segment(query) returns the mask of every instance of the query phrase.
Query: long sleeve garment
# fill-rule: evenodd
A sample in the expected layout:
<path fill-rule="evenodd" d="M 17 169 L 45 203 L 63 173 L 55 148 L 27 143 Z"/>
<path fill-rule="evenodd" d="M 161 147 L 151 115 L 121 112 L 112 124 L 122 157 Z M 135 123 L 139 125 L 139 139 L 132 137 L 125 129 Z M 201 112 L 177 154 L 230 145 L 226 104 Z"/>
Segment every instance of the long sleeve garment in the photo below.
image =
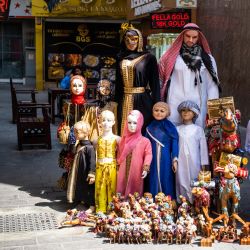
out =
<path fill-rule="evenodd" d="M 95 184 L 88 184 L 87 179 L 88 175 L 92 175 L 94 178 L 95 174 L 96 162 L 95 151 L 93 146 L 89 140 L 83 140 L 78 144 L 77 151 L 75 156 L 73 165 L 68 178 L 67 198 L 69 203 L 84 201 L 87 205 L 94 206 L 95 204 Z"/>
<path fill-rule="evenodd" d="M 170 105 L 171 113 L 168 119 L 176 125 L 181 125 L 181 118 L 177 110 L 178 105 L 183 101 L 190 100 L 196 103 L 200 108 L 201 112 L 197 120 L 196 119 L 196 124 L 204 128 L 207 110 L 207 99 L 214 99 L 219 97 L 219 91 L 218 87 L 212 78 L 206 67 L 202 64 L 200 71 L 200 78 L 195 72 L 190 70 L 185 63 L 180 55 L 176 58 L 176 62 L 172 74 L 166 102 Z M 214 69 L 217 70 L 216 64 L 214 58 L 210 55 Z M 195 85 L 195 76 L 197 80 L 197 85 Z"/>
<path fill-rule="evenodd" d="M 179 147 L 178 168 L 176 174 L 176 190 L 177 200 L 179 199 L 179 195 L 182 195 L 188 199 L 192 204 L 191 181 L 197 178 L 202 165 L 208 165 L 209 161 L 208 160 L 208 155 L 207 144 L 205 136 L 203 129 L 199 126 L 194 124 L 188 125 L 181 125 L 177 127 L 177 129 L 179 136 Z"/>
<path fill-rule="evenodd" d="M 126 157 L 124 161 L 120 164 L 118 173 L 117 182 L 117 192 L 120 193 L 126 197 L 130 194 L 135 194 L 133 193 L 138 192 L 141 197 L 143 193 L 143 185 L 144 181 L 142 177 L 143 168 L 145 165 L 150 166 L 152 158 L 152 150 L 150 140 L 145 137 L 141 137 L 137 144 L 130 154 Z"/>
<path fill-rule="evenodd" d="M 117 77 L 116 81 L 115 92 L 115 99 L 118 104 L 118 123 L 119 129 L 122 124 L 122 120 L 126 120 L 129 112 L 134 109 L 139 110 L 143 114 L 144 120 L 144 125 L 142 129 L 142 132 L 144 135 L 146 126 L 151 122 L 152 118 L 152 108 L 155 103 L 160 100 L 160 91 L 159 76 L 157 62 L 155 56 L 149 53 L 146 53 L 135 58 L 125 57 L 120 61 L 118 61 Z M 125 88 L 137 88 L 141 87 L 145 89 L 142 93 L 134 93 L 130 95 L 125 93 Z"/>
<path fill-rule="evenodd" d="M 174 199 L 176 198 L 175 185 L 175 175 L 172 169 L 172 163 L 173 159 L 178 157 L 178 150 L 179 152 L 178 143 L 178 134 L 175 126 L 171 122 L 166 119 L 160 121 L 154 120 L 150 124 L 146 129 L 146 137 L 150 139 L 152 146 L 153 158 L 150 168 L 149 179 L 149 190 L 153 197 L 160 192 L 166 193 L 164 194 L 169 195 Z"/>

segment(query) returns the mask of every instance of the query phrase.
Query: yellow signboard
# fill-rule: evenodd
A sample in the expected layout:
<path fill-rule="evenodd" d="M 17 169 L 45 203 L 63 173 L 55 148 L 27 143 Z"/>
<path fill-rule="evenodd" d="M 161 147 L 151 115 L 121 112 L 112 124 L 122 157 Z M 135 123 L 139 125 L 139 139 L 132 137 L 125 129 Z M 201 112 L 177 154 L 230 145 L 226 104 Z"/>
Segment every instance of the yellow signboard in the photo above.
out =
<path fill-rule="evenodd" d="M 32 0 L 32 16 L 51 17 L 83 17 L 98 16 L 103 17 L 121 18 L 126 18 L 126 9 L 127 5 L 125 0 Z"/>

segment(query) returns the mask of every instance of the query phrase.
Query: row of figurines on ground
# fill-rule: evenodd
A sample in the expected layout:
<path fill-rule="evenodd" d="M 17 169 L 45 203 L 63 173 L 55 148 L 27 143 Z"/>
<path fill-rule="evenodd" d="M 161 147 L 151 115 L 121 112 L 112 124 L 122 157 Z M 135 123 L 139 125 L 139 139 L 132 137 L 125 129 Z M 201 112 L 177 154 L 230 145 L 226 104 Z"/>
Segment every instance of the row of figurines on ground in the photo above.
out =
<path fill-rule="evenodd" d="M 179 105 L 178 109 L 184 123 L 176 128 L 167 118 L 170 112 L 167 104 L 163 102 L 159 102 L 154 105 L 153 110 L 154 121 L 146 128 L 146 135 L 142 136 L 141 130 L 143 125 L 143 116 L 139 111 L 135 110 L 131 111 L 128 116 L 124 127 L 123 134 L 121 138 L 113 133 L 112 128 L 115 123 L 115 118 L 113 113 L 108 110 L 103 111 L 100 116 L 103 132 L 93 144 L 88 140 L 89 136 L 90 125 L 83 121 L 77 122 L 74 126 L 73 134 L 76 141 L 73 156 L 67 153 L 62 157 L 61 162 L 67 162 L 69 173 L 67 177 L 67 198 L 70 203 L 83 201 L 90 206 L 90 213 L 96 208 L 96 212 L 106 212 L 108 203 L 112 200 L 112 195 L 117 192 L 126 197 L 131 193 L 138 192 L 141 196 L 145 190 L 149 191 L 154 196 L 160 191 L 171 196 L 179 202 L 179 195 L 183 195 L 192 203 L 191 181 L 198 177 L 202 166 L 209 164 L 208 156 L 207 143 L 203 129 L 193 123 L 199 114 L 199 109 L 197 105 L 190 101 L 184 101 Z M 238 166 L 232 161 L 233 157 L 228 157 L 226 165 L 217 167 L 215 172 L 220 172 L 223 176 L 223 180 L 220 186 L 220 197 L 224 197 L 224 201 L 222 209 L 225 214 L 227 213 L 227 199 L 233 198 L 234 206 L 237 207 L 240 196 L 240 188 L 237 179 Z M 228 189 L 232 191 L 233 197 L 230 198 Z"/>
<path fill-rule="evenodd" d="M 249 230 L 249 223 L 244 222 L 236 213 L 232 217 L 231 223 L 226 224 L 216 229 L 213 226 L 214 223 L 222 219 L 230 220 L 221 215 L 214 219 L 208 216 L 209 200 L 202 200 L 202 195 L 206 192 L 204 188 L 194 187 L 192 190 L 194 197 L 195 204 L 200 206 L 194 206 L 189 203 L 185 197 L 180 196 L 181 203 L 178 206 L 175 201 L 169 196 L 159 192 L 153 199 L 152 194 L 146 192 L 141 198 L 138 193 L 130 194 L 126 200 L 120 194 L 114 195 L 112 201 L 109 205 L 109 210 L 107 214 L 100 212 L 95 215 L 89 214 L 84 211 L 79 211 L 75 209 L 67 211 L 67 215 L 60 225 L 63 227 L 67 226 L 80 225 L 93 227 L 95 232 L 99 234 L 105 233 L 105 236 L 109 238 L 111 242 L 126 243 L 148 243 L 153 240 L 157 243 L 174 243 L 178 244 L 187 243 L 191 244 L 198 234 L 212 243 L 215 240 L 229 242 L 234 242 L 240 238 L 242 242 L 250 237 Z M 235 218 L 243 224 L 240 234 L 237 234 Z M 207 199 L 209 199 L 209 194 L 206 194 Z"/>

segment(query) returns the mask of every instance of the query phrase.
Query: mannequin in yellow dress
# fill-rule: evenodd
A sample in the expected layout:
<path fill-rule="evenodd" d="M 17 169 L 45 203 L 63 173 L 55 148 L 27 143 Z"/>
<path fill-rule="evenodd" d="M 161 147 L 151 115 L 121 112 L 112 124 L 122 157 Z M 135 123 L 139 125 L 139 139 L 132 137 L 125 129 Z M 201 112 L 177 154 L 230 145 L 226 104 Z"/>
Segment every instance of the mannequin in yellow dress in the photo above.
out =
<path fill-rule="evenodd" d="M 101 113 L 102 135 L 97 139 L 96 146 L 97 161 L 96 165 L 95 196 L 96 212 L 100 212 L 107 213 L 108 204 L 112 201 L 112 197 L 116 192 L 117 165 L 116 160 L 116 156 L 117 146 L 121 138 L 113 133 L 112 128 L 115 123 L 115 117 L 112 111 L 106 110 Z"/>

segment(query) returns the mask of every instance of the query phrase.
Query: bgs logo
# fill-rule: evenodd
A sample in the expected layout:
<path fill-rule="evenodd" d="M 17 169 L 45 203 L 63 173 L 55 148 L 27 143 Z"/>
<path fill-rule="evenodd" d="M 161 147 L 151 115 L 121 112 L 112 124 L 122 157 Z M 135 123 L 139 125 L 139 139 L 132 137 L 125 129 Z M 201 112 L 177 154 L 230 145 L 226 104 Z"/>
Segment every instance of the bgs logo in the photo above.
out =
<path fill-rule="evenodd" d="M 80 35 L 76 36 L 76 42 L 83 42 L 87 43 L 91 42 L 91 40 L 90 36 L 88 36 L 89 31 L 86 25 L 84 24 L 82 24 L 78 26 L 77 31 L 80 33 L 78 34 Z"/>

